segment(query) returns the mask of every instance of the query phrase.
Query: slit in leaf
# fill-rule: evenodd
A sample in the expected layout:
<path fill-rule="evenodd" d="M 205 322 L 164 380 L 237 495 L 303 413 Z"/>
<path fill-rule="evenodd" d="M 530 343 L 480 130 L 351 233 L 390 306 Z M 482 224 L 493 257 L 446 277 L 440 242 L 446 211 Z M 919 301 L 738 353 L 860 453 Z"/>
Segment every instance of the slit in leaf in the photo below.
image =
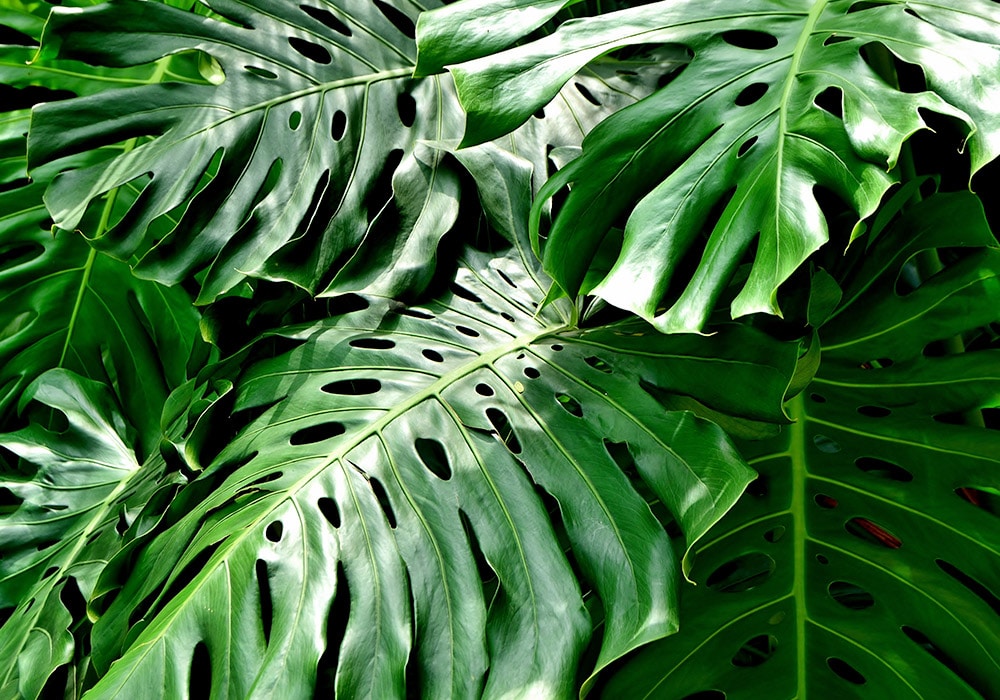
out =
<path fill-rule="evenodd" d="M 255 564 L 255 571 L 258 587 L 260 606 L 260 615 L 265 646 L 269 645 L 272 624 L 273 612 L 273 605 L 271 594 L 268 569 L 267 564 L 264 560 L 258 559 Z"/>

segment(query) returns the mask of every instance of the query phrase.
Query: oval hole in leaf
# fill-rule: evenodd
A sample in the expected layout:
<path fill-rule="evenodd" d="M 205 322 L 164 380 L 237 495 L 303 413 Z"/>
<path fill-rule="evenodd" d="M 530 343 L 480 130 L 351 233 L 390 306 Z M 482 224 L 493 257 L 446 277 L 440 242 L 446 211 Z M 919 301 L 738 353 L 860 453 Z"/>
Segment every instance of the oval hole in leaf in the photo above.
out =
<path fill-rule="evenodd" d="M 424 349 L 421 353 L 424 357 L 433 362 L 437 363 L 441 363 L 445 360 L 442 355 L 436 351 L 432 349 Z"/>
<path fill-rule="evenodd" d="M 329 65 L 332 61 L 332 57 L 329 51 L 324 47 L 318 44 L 296 37 L 288 37 L 288 44 L 298 53 L 309 60 L 322 65 Z"/>
<path fill-rule="evenodd" d="M 478 383 L 475 388 L 476 392 L 482 396 L 488 397 L 494 395 L 494 390 L 488 385 L 484 383 Z"/>
<path fill-rule="evenodd" d="M 948 655 L 925 634 L 919 630 L 904 624 L 900 629 L 908 639 L 912 641 L 973 688 L 983 698 L 989 697 L 993 694 L 977 684 L 956 660 Z"/>
<path fill-rule="evenodd" d="M 819 451 L 828 454 L 834 454 L 841 451 L 841 446 L 834 440 L 824 435 L 818 434 L 813 437 L 813 443 Z"/>
<path fill-rule="evenodd" d="M 482 299 L 477 295 L 460 284 L 454 282 L 449 285 L 450 290 L 457 296 L 466 300 L 476 303 L 482 303 Z"/>
<path fill-rule="evenodd" d="M 913 480 L 913 475 L 905 469 L 895 464 L 878 458 L 870 457 L 861 457 L 855 460 L 855 465 L 862 471 L 871 476 L 894 481 L 903 482 L 909 482 Z"/>
<path fill-rule="evenodd" d="M 341 520 L 340 513 L 335 501 L 328 497 L 322 497 L 317 501 L 317 505 L 325 519 L 335 528 L 341 527 Z"/>
<path fill-rule="evenodd" d="M 397 344 L 393 341 L 385 338 L 358 338 L 350 341 L 349 345 L 355 348 L 372 349 L 381 350 L 394 348 Z"/>
<path fill-rule="evenodd" d="M 937 559 L 935 561 L 939 568 L 985 602 L 998 615 L 1000 615 L 1000 599 L 993 592 L 980 582 L 945 560 Z"/>
<path fill-rule="evenodd" d="M 4 271 L 24 264 L 40 256 L 45 252 L 45 248 L 41 245 L 37 243 L 15 243 L 0 247 L 0 271 Z"/>
<path fill-rule="evenodd" d="M 757 50 L 766 50 L 774 47 L 778 45 L 778 39 L 774 36 L 765 32 L 753 30 L 739 29 L 723 32 L 722 37 L 725 42 L 733 46 L 746 49 Z"/>
<path fill-rule="evenodd" d="M 288 124 L 290 129 L 294 131 L 300 126 L 301 122 L 302 116 L 301 112 L 297 111 L 293 111 L 290 115 Z"/>
<path fill-rule="evenodd" d="M 810 396 L 811 400 L 817 403 L 826 403 L 827 399 L 821 395 L 813 392 Z"/>
<path fill-rule="evenodd" d="M 825 509 L 835 509 L 838 505 L 838 501 L 835 499 L 825 494 L 816 494 L 814 500 L 816 504 Z"/>
<path fill-rule="evenodd" d="M 391 23 L 403 34 L 410 39 L 415 39 L 415 26 L 413 21 L 405 14 L 398 9 L 380 0 L 374 0 L 375 6 L 385 17 Z"/>
<path fill-rule="evenodd" d="M 346 115 L 342 110 L 337 110 L 334 114 L 331 120 L 331 136 L 334 141 L 340 141 L 345 134 L 347 122 Z"/>
<path fill-rule="evenodd" d="M 293 433 L 289 440 L 291 445 L 301 445 L 318 443 L 335 437 L 344 433 L 346 429 L 342 423 L 334 421 L 330 421 L 303 428 Z"/>
<path fill-rule="evenodd" d="M 257 66 L 244 66 L 245 71 L 257 77 L 269 80 L 276 80 L 279 76 L 272 71 L 258 67 Z"/>
<path fill-rule="evenodd" d="M 514 454 L 520 454 L 522 450 L 521 446 L 506 415 L 501 411 L 495 408 L 487 408 L 486 415 L 489 421 L 493 426 L 497 434 L 508 450 Z"/>
<path fill-rule="evenodd" d="M 873 606 L 875 602 L 873 595 L 871 593 L 855 584 L 844 581 L 834 581 L 828 585 L 828 591 L 831 597 L 838 603 L 852 610 L 861 610 L 869 608 Z"/>
<path fill-rule="evenodd" d="M 590 103 L 595 106 L 601 106 L 602 103 L 596 98 L 586 86 L 578 82 L 574 82 L 574 86 L 581 95 Z"/>
<path fill-rule="evenodd" d="M 298 6 L 308 15 L 322 24 L 340 34 L 347 37 L 352 36 L 352 31 L 346 24 L 330 12 L 326 10 L 316 8 L 306 5 Z"/>
<path fill-rule="evenodd" d="M 500 312 L 500 316 L 510 323 L 514 323 L 516 320 L 512 315 L 506 312 Z"/>
<path fill-rule="evenodd" d="M 736 98 L 735 101 L 736 106 L 749 106 L 759 101 L 766 93 L 769 87 L 766 83 L 753 83 L 742 90 Z"/>
<path fill-rule="evenodd" d="M 432 320 L 436 317 L 428 312 L 422 310 L 411 308 L 407 308 L 399 311 L 400 314 L 423 320 Z"/>
<path fill-rule="evenodd" d="M 190 670 L 188 697 L 192 700 L 210 700 L 212 687 L 211 680 L 212 672 L 211 659 L 208 648 L 204 641 L 199 641 L 194 648 Z"/>
<path fill-rule="evenodd" d="M 459 332 L 469 337 L 480 337 L 480 333 L 474 329 L 468 327 L 463 325 L 457 325 L 456 328 Z"/>
<path fill-rule="evenodd" d="M 273 618 L 273 605 L 271 594 L 268 569 L 267 564 L 264 560 L 258 559 L 255 564 L 255 572 L 258 585 L 260 608 L 260 614 L 263 634 L 266 646 L 269 642 Z"/>
<path fill-rule="evenodd" d="M 716 568 L 709 576 L 706 582 L 707 586 L 714 591 L 725 593 L 736 593 L 751 590 L 764 583 L 773 573 L 776 567 L 774 559 L 763 552 L 751 552 L 732 559 Z"/>
<path fill-rule="evenodd" d="M 397 112 L 404 127 L 408 128 L 412 126 L 415 120 L 416 112 L 416 102 L 413 96 L 408 92 L 402 92 L 397 97 Z"/>
<path fill-rule="evenodd" d="M 579 418 L 583 418 L 583 411 L 581 406 L 577 400 L 566 394 L 560 393 L 555 395 L 556 400 L 562 408 L 571 414 Z"/>
<path fill-rule="evenodd" d="M 972 505 L 993 515 L 1000 515 L 1000 499 L 996 494 L 973 487 L 961 487 L 954 490 L 955 494 L 964 501 Z M 2 512 L 2 502 L 0 502 L 0 512 Z"/>
<path fill-rule="evenodd" d="M 821 554 L 816 554 L 815 558 L 818 563 L 825 566 L 829 564 L 829 560 L 826 556 Z"/>
<path fill-rule="evenodd" d="M 425 438 L 417 438 L 415 442 L 415 448 L 420 459 L 426 468 L 433 474 L 442 480 L 446 481 L 451 478 L 452 472 L 446 452 L 442 444 L 436 440 Z"/>
<path fill-rule="evenodd" d="M 550 346 L 552 350 L 553 351 L 558 352 L 563 350 L 563 346 L 560 344 L 554 344 Z"/>
<path fill-rule="evenodd" d="M 374 394 L 380 391 L 382 387 L 381 383 L 378 379 L 362 378 L 336 381 L 323 386 L 322 391 L 326 393 L 338 395 L 367 395 Z"/>
<path fill-rule="evenodd" d="M 857 685 L 862 685 L 866 683 L 866 678 L 856 669 L 845 661 L 837 657 L 829 657 L 827 660 L 827 665 L 836 675 L 844 680 Z"/>
<path fill-rule="evenodd" d="M 590 356 L 583 359 L 586 363 L 595 369 L 607 374 L 611 374 L 613 369 L 603 360 L 595 356 Z"/>
<path fill-rule="evenodd" d="M 764 534 L 764 539 L 769 542 L 774 543 L 779 541 L 784 535 L 786 531 L 785 527 L 780 525 L 766 531 Z"/>
<path fill-rule="evenodd" d="M 534 367 L 527 367 L 522 371 L 526 377 L 530 379 L 536 379 L 540 377 L 540 371 Z"/>
<path fill-rule="evenodd" d="M 680 700 L 726 700 L 727 695 L 723 692 L 718 690 L 711 689 L 696 692 L 685 696 Z"/>
<path fill-rule="evenodd" d="M 738 159 L 742 157 L 756 144 L 758 140 L 758 136 L 753 136 L 742 144 L 738 150 L 737 155 Z"/>
<path fill-rule="evenodd" d="M 394 530 L 397 526 L 397 522 L 393 507 L 386 491 L 384 487 L 378 479 L 373 477 L 368 477 L 368 481 L 372 491 L 386 517 L 389 526 Z"/>
<path fill-rule="evenodd" d="M 774 636 L 766 634 L 760 634 L 746 641 L 731 659 L 733 665 L 739 667 L 756 667 L 766 662 L 774 653 L 777 647 L 777 640 Z"/>
<path fill-rule="evenodd" d="M 280 542 L 283 534 L 283 524 L 280 520 L 276 520 L 268 525 L 265 531 L 265 537 L 270 541 L 275 543 Z"/>
<path fill-rule="evenodd" d="M 857 408 L 858 413 L 867 417 L 876 418 L 881 418 L 890 416 L 893 412 L 885 407 L 869 405 L 865 405 Z"/>
<path fill-rule="evenodd" d="M 897 549 L 901 547 L 902 543 L 900 539 L 886 529 L 870 520 L 863 518 L 856 517 L 849 520 L 845 523 L 845 528 L 847 532 L 865 541 L 890 549 Z"/>

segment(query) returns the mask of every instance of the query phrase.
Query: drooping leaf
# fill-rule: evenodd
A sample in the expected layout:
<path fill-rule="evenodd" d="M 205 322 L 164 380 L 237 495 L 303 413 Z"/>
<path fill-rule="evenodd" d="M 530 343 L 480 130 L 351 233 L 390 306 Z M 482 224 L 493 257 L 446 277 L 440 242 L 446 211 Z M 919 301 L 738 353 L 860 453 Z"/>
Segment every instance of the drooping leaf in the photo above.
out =
<path fill-rule="evenodd" d="M 195 483 L 213 484 L 180 508 L 185 515 L 131 559 L 127 581 L 109 574 L 101 584 L 94 657 L 103 678 L 93 691 L 94 698 L 160 687 L 167 696 L 187 687 L 193 662 L 211 667 L 211 692 L 223 695 L 280 692 L 288 698 L 336 690 L 338 696 L 397 697 L 407 688 L 431 697 L 524 695 L 556 698 L 570 693 L 590 630 L 580 586 L 592 587 L 606 611 L 597 669 L 643 643 L 673 632 L 678 565 L 666 532 L 632 484 L 643 482 L 692 543 L 721 516 L 751 476 L 720 429 L 688 412 L 666 412 L 653 394 L 653 388 L 696 396 L 707 405 L 783 422 L 780 404 L 795 358 L 795 347 L 767 341 L 751 329 L 734 327 L 713 338 L 666 338 L 643 324 L 573 331 L 553 307 L 535 314 L 544 289 L 526 271 L 521 252 L 493 258 L 471 250 L 449 293 L 421 306 L 406 307 L 375 297 L 355 298 L 356 310 L 317 324 L 282 331 L 283 344 L 297 346 L 251 366 L 237 382 L 236 411 L 251 421 Z M 582 583 L 561 548 L 566 537 Z"/>
<path fill-rule="evenodd" d="M 1000 9 L 986 0 L 933 2 L 829 0 L 669 1 L 566 22 L 551 34 L 509 50 L 450 67 L 469 120 L 464 143 L 477 143 L 513 129 L 544 104 L 588 61 L 623 47 L 656 42 L 682 44 L 694 54 L 690 64 L 662 90 L 605 120 L 585 141 L 582 156 L 554 176 L 536 201 L 534 231 L 548 271 L 568 295 L 592 293 L 647 319 L 663 331 L 699 331 L 744 257 L 755 244 L 751 273 L 730 306 L 734 317 L 761 311 L 777 314 L 776 290 L 829 236 L 816 189 L 828 189 L 850 206 L 859 220 L 871 215 L 890 184 L 903 142 L 925 125 L 920 109 L 955 117 L 966 125 L 973 174 L 1000 152 L 1000 120 L 993 104 L 1000 88 Z M 449 5 L 422 18 L 422 50 L 436 56 L 435 65 L 451 62 L 442 39 L 453 18 L 464 23 L 466 41 L 456 43 L 456 61 L 478 53 L 467 46 L 500 21 L 510 20 L 510 31 L 520 35 L 544 20 L 558 5 L 499 1 Z M 586 275 L 610 229 L 627 217 L 622 244 L 612 268 L 593 286 Z M 884 68 L 895 59 L 922 69 L 927 90 L 902 91 Z M 545 201 L 568 184 L 571 191 L 546 237 L 537 220 Z"/>
<path fill-rule="evenodd" d="M 49 232 L 50 221 L 41 197 L 53 173 L 52 169 L 36 171 L 34 181 L 0 193 L 0 416 L 5 418 L 25 387 L 45 370 L 63 367 L 112 386 L 131 423 L 140 430 L 139 441 L 132 446 L 143 455 L 159 440 L 161 408 L 169 392 L 187 379 L 187 364 L 198 338 L 198 316 L 186 291 L 135 278 L 126 264 L 97 253 L 74 231 Z M 24 171 L 24 135 L 28 125 L 26 112 L 8 113 L 0 125 L 0 168 Z M 88 232 L 99 232 L 110 216 L 128 200 L 131 193 L 116 193 L 89 212 L 80 225 Z M 86 156 L 76 158 L 77 163 L 94 159 Z"/>
<path fill-rule="evenodd" d="M 310 291 L 344 292 L 361 287 L 389 295 L 419 288 L 429 279 L 439 240 L 457 215 L 457 177 L 439 165 L 442 155 L 417 143 L 456 137 L 461 128 L 458 110 L 446 108 L 451 98 L 450 82 L 443 75 L 418 82 L 410 80 L 416 51 L 410 36 L 417 7 L 405 2 L 337 5 L 321 0 L 299 4 L 275 0 L 214 0 L 208 3 L 218 20 L 149 2 L 119 0 L 86 10 L 55 10 L 47 25 L 41 54 L 114 67 L 146 64 L 170 55 L 196 52 L 212 57 L 223 73 L 212 86 L 173 80 L 36 108 L 29 140 L 29 160 L 33 168 L 56 157 L 84 151 L 131 136 L 142 138 L 135 149 L 97 165 L 60 174 L 45 195 L 57 227 L 75 229 L 89 202 L 130 181 L 142 192 L 125 216 L 91 244 L 120 258 L 137 257 L 136 274 L 169 284 L 202 271 L 200 302 L 209 302 L 250 275 L 290 281 Z"/>
<path fill-rule="evenodd" d="M 69 427 L 58 434 L 35 423 L 17 432 L 0 435 L 0 445 L 38 468 L 30 477 L 0 476 L 0 490 L 4 503 L 0 515 L 0 611 L 6 613 L 0 631 L 0 697 L 37 698 L 55 669 L 86 653 L 83 645 L 89 625 L 84 608 L 105 562 L 121 548 L 124 534 L 140 510 L 160 489 L 173 489 L 176 481 L 164 474 L 162 458 L 141 466 L 127 440 L 126 425 L 115 406 L 115 400 L 104 385 L 57 368 L 40 376 L 23 394 L 21 408 L 34 400 L 63 414 Z"/>
<path fill-rule="evenodd" d="M 913 208 L 867 256 L 846 286 L 843 305 L 821 330 L 823 362 L 813 383 L 790 406 L 796 422 L 778 441 L 749 446 L 750 462 L 762 475 L 735 508 L 698 544 L 694 576 L 700 586 L 684 591 L 681 632 L 638 653 L 605 687 L 605 697 L 697 697 L 757 698 L 927 697 L 974 698 L 995 696 L 1000 667 L 1000 554 L 998 484 L 1000 477 L 1000 433 L 983 427 L 980 409 L 995 410 L 1000 404 L 1000 347 L 987 334 L 976 339 L 975 328 L 1000 321 L 1000 253 L 974 195 L 941 195 Z M 962 254 L 913 290 L 900 278 L 913 255 L 921 250 L 957 246 Z M 942 341 L 965 335 L 967 352 L 943 353 Z"/>

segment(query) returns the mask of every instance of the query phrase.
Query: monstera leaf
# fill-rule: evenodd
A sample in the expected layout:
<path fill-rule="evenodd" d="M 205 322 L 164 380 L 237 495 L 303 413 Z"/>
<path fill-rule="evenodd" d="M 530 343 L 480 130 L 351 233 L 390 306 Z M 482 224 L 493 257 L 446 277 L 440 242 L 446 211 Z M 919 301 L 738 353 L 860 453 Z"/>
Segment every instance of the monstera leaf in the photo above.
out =
<path fill-rule="evenodd" d="M 929 200 L 918 206 L 870 252 L 834 316 L 820 331 L 824 359 L 814 382 L 789 406 L 796 421 L 775 444 L 751 446 L 750 461 L 761 475 L 740 503 L 698 546 L 694 577 L 701 586 L 684 591 L 681 633 L 636 655 L 605 688 L 606 697 L 790 698 L 795 697 L 992 697 L 1000 668 L 997 616 L 1000 612 L 1000 539 L 997 526 L 1000 435 L 983 427 L 979 410 L 1000 405 L 1000 354 L 994 333 L 973 345 L 970 330 L 1000 320 L 1000 251 L 985 224 L 978 201 L 968 193 Z M 899 274 L 909 257 L 925 248 L 970 246 L 959 259 L 912 291 Z M 943 355 L 941 341 L 965 333 L 969 351 Z"/>
<path fill-rule="evenodd" d="M 120 0 L 88 9 L 54 9 L 43 38 L 41 59 L 65 58 L 109 67 L 142 65 L 173 55 L 195 54 L 216 69 L 205 73 L 217 84 L 198 84 L 170 75 L 162 82 L 36 107 L 29 142 L 31 168 L 68 154 L 84 152 L 129 137 L 139 138 L 136 147 L 104 162 L 58 175 L 44 197 L 58 228 L 76 229 L 89 202 L 129 182 L 142 192 L 127 213 L 100 235 L 90 235 L 92 245 L 121 259 L 136 257 L 135 272 L 168 284 L 200 272 L 201 302 L 209 302 L 250 275 L 290 281 L 311 291 L 367 289 L 388 294 L 415 289 L 428 281 L 439 238 L 450 229 L 457 212 L 457 176 L 439 166 L 442 154 L 417 142 L 458 137 L 461 128 L 459 112 L 445 107 L 452 100 L 450 82 L 444 75 L 416 83 L 410 80 L 416 51 L 411 38 L 417 8 L 409 3 L 351 3 L 212 0 L 212 19 L 157 3 Z"/>
<path fill-rule="evenodd" d="M 139 441 L 132 446 L 142 454 L 159 440 L 161 409 L 168 393 L 187 379 L 187 362 L 195 347 L 199 318 L 186 291 L 133 277 L 127 264 L 96 253 L 80 235 L 65 230 L 54 235 L 41 197 L 55 169 L 38 170 L 33 182 L 0 193 L 0 412 L 5 418 L 26 386 L 47 369 L 63 367 L 100 381 L 110 382 L 131 423 L 140 429 Z M 14 177 L 25 168 L 24 147 L 27 113 L 10 113 L 0 124 L 0 166 Z M 81 224 L 87 231 L 99 232 L 112 214 L 129 202 L 130 192 L 117 193 L 89 212 Z M 76 164 L 93 162 L 93 156 L 76 157 Z"/>
<path fill-rule="evenodd" d="M 830 190 L 852 208 L 858 221 L 870 215 L 894 180 L 902 143 L 924 125 L 921 109 L 947 115 L 965 123 L 974 174 L 1000 150 L 1000 120 L 994 106 L 1000 82 L 1000 8 L 984 0 L 909 1 L 803 0 L 670 0 L 563 23 L 554 33 L 505 51 L 489 55 L 552 17 L 566 3 L 497 1 L 455 4 L 426 14 L 420 21 L 421 72 L 430 73 L 448 63 L 469 120 L 464 143 L 477 143 L 513 129 L 552 97 L 587 61 L 636 44 L 680 43 L 694 54 L 688 66 L 662 90 L 605 120 L 584 142 L 583 154 L 551 178 L 535 205 L 536 246 L 543 252 L 545 268 L 567 295 L 592 293 L 646 318 L 662 331 L 698 331 L 753 246 L 753 264 L 730 306 L 733 316 L 778 311 L 776 290 L 829 236 L 816 189 Z M 586 276 L 611 229 L 625 224 L 610 270 L 597 279 Z M 893 59 L 921 68 L 928 89 L 900 89 L 894 84 Z M 547 233 L 538 228 L 543 202 L 568 185 L 567 199 Z"/>
<path fill-rule="evenodd" d="M 719 428 L 689 412 L 664 410 L 657 392 L 691 396 L 717 410 L 775 423 L 785 422 L 779 406 L 797 357 L 796 345 L 776 343 L 745 327 L 730 327 L 714 337 L 663 337 L 642 324 L 575 330 L 558 312 L 558 305 L 535 311 L 545 292 L 523 265 L 527 250 L 491 257 L 471 249 L 450 290 L 425 305 L 409 307 L 376 296 L 341 299 L 352 311 L 319 323 L 288 329 L 260 346 L 280 348 L 275 356 L 250 365 L 236 383 L 236 414 L 247 424 L 175 504 L 176 522 L 110 568 L 94 593 L 94 661 L 101 676 L 92 697 L 155 692 L 171 698 L 210 674 L 212 694 L 305 696 L 332 691 L 343 697 L 397 697 L 407 688 L 432 697 L 566 696 L 580 680 L 577 667 L 592 632 L 580 586 L 595 590 L 606 614 L 595 667 L 676 629 L 675 601 L 680 568 L 663 525 L 673 517 L 691 544 L 726 511 L 752 476 Z M 641 485 L 664 513 L 661 523 L 636 489 Z"/>
<path fill-rule="evenodd" d="M 165 498 L 175 489 L 176 478 L 165 475 L 161 458 L 141 467 L 128 443 L 125 424 L 107 387 L 59 368 L 42 375 L 23 393 L 22 408 L 34 401 L 62 413 L 69 427 L 61 433 L 52 432 L 36 423 L 18 432 L 0 435 L 0 445 L 38 467 L 31 477 L 0 476 L 3 509 L 0 513 L 0 609 L 4 622 L 0 628 L 0 697 L 37 698 L 55 669 L 85 654 L 80 625 L 87 625 L 83 609 L 105 562 L 123 546 L 123 533 L 134 524 L 138 509 Z"/>

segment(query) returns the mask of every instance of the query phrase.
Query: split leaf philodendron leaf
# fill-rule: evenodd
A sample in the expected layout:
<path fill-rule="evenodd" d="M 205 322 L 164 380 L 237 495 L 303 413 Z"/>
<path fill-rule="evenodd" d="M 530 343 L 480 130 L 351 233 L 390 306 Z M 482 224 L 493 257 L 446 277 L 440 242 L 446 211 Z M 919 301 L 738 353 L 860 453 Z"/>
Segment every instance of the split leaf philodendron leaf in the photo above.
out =
<path fill-rule="evenodd" d="M 592 632 L 581 589 L 594 590 L 606 613 L 596 670 L 642 644 L 674 632 L 679 565 L 663 525 L 634 487 L 644 483 L 662 518 L 675 519 L 691 544 L 729 508 L 752 476 L 720 428 L 688 412 L 663 410 L 655 390 L 695 396 L 706 405 L 784 423 L 781 401 L 796 359 L 796 345 L 777 343 L 746 327 L 729 327 L 713 338 L 662 336 L 643 323 L 589 330 L 569 328 L 555 306 L 535 312 L 544 290 L 526 271 L 519 252 L 493 258 L 470 250 L 449 292 L 421 306 L 405 307 L 378 297 L 353 297 L 349 314 L 277 333 L 283 352 L 249 366 L 236 384 L 236 415 L 248 423 L 198 479 L 182 516 L 131 559 L 124 580 L 111 573 L 101 581 L 93 660 L 102 676 L 91 698 L 152 692 L 170 697 L 187 689 L 192 663 L 211 669 L 211 692 L 220 695 L 313 695 L 399 697 L 407 689 L 431 697 L 563 697 L 574 691 L 582 652 Z"/>
<path fill-rule="evenodd" d="M 89 628 L 83 611 L 105 562 L 122 547 L 123 534 L 158 489 L 172 489 L 171 478 L 164 476 L 162 458 L 141 467 L 127 441 L 126 426 L 105 386 L 60 368 L 41 375 L 23 394 L 21 409 L 33 400 L 64 415 L 69 428 L 58 434 L 36 423 L 17 432 L 0 435 L 0 445 L 38 468 L 31 476 L 0 475 L 0 492 L 5 500 L 0 513 L 0 610 L 10 614 L 0 628 L 0 697 L 38 698 L 51 673 L 85 651 L 78 646 Z M 11 497 L 17 506 L 7 505 Z"/>
<path fill-rule="evenodd" d="M 973 174 L 1000 153 L 1000 119 L 994 105 L 1000 92 L 1000 8 L 985 0 L 906 1 L 806 0 L 669 0 L 566 22 L 553 33 L 499 53 L 485 34 L 501 20 L 510 19 L 510 32 L 520 35 L 549 18 L 559 4 L 498 1 L 451 5 L 421 17 L 421 48 L 438 66 L 482 54 L 481 58 L 449 66 L 468 116 L 465 144 L 479 143 L 516 128 L 588 62 L 619 49 L 650 43 L 681 44 L 694 54 L 688 66 L 662 90 L 606 119 L 585 139 L 582 155 L 553 176 L 535 203 L 533 233 L 547 271 L 567 295 L 595 294 L 646 319 L 664 332 L 699 331 L 754 245 L 751 270 L 730 304 L 733 317 L 758 312 L 780 313 L 776 300 L 777 287 L 828 239 L 827 223 L 815 190 L 831 191 L 855 212 L 857 222 L 872 214 L 886 190 L 898 179 L 894 171 L 904 142 L 925 125 L 921 110 L 940 113 L 964 123 Z M 627 221 L 614 265 L 597 280 L 587 276 L 610 229 Z M 905 92 L 894 85 L 893 60 L 921 69 L 927 88 Z M 568 185 L 570 190 L 549 231 L 540 230 L 539 220 L 545 201 Z M 453 21 L 462 24 L 465 40 L 457 42 L 453 59 L 444 38 Z M 468 46 L 483 41 L 483 51 Z"/>
<path fill-rule="evenodd" d="M 159 442 L 161 409 L 169 392 L 187 380 L 187 363 L 198 335 L 198 316 L 186 291 L 133 277 L 127 264 L 96 253 L 79 234 L 69 231 L 49 232 L 50 221 L 41 198 L 54 169 L 37 170 L 34 181 L 0 193 L 0 415 L 6 417 L 27 385 L 48 369 L 63 367 L 97 380 L 109 380 L 130 422 L 140 430 L 139 440 L 131 445 L 143 455 Z M 0 120 L 0 169 L 25 172 L 24 139 L 28 115 L 17 111 Z M 115 194 L 87 213 L 84 221 L 95 230 L 134 196 L 130 191 Z M 87 164 L 121 151 L 111 150 L 75 157 L 71 162 Z"/>
<path fill-rule="evenodd" d="M 938 195 L 915 207 L 870 250 L 844 290 L 844 302 L 820 332 L 823 362 L 811 385 L 790 404 L 795 423 L 776 441 L 747 446 L 747 455 L 761 475 L 742 500 L 697 546 L 694 577 L 701 586 L 686 591 L 681 610 L 681 633 L 641 651 L 604 687 L 604 697 L 680 697 L 710 691 L 733 700 L 764 698 L 978 698 L 995 696 L 1000 669 L 1000 496 L 1000 433 L 983 427 L 980 410 L 1000 407 L 1000 345 L 978 328 L 1000 321 L 1000 251 L 973 194 Z M 940 247 L 950 248 L 944 269 L 914 289 L 906 281 L 914 253 Z M 968 351 L 949 355 L 946 345 L 964 337 Z"/>
<path fill-rule="evenodd" d="M 84 231 L 95 247 L 122 259 L 136 259 L 135 274 L 170 284 L 202 272 L 200 302 L 209 302 L 250 275 L 289 281 L 313 292 L 337 293 L 361 288 L 392 295 L 421 288 L 431 276 L 438 243 L 457 215 L 457 175 L 439 166 L 443 155 L 417 142 L 457 138 L 461 131 L 460 110 L 446 108 L 454 98 L 447 75 L 410 81 L 416 50 L 411 37 L 418 8 L 408 2 L 335 4 L 320 0 L 300 4 L 277 0 L 209 0 L 214 19 L 151 2 L 119 0 L 87 9 L 55 9 L 46 26 L 40 60 L 64 58 L 111 67 L 148 64 L 169 55 L 198 53 L 220 66 L 211 85 L 160 75 L 157 83 L 36 107 L 29 139 L 30 167 L 133 137 L 137 147 L 102 163 L 57 175 L 44 197 L 58 228 L 77 229 L 88 203 L 129 182 L 142 191 L 127 213 L 105 232 Z"/>

